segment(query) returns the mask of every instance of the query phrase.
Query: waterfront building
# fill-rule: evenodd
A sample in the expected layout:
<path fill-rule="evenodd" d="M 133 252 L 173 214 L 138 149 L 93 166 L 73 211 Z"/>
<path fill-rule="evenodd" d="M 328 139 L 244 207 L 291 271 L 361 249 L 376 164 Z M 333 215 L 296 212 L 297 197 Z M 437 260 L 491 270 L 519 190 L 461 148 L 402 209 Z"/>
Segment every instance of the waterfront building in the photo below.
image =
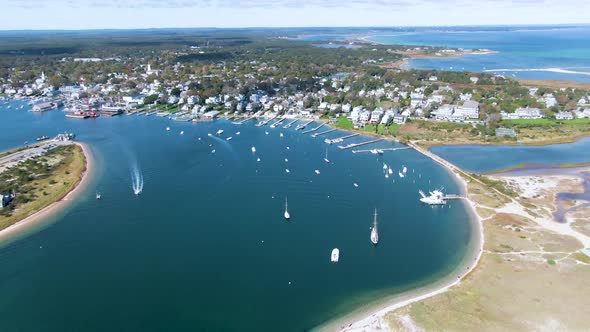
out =
<path fill-rule="evenodd" d="M 566 111 L 562 112 L 559 112 L 555 114 L 555 116 L 557 120 L 570 120 L 574 119 L 572 112 Z"/>

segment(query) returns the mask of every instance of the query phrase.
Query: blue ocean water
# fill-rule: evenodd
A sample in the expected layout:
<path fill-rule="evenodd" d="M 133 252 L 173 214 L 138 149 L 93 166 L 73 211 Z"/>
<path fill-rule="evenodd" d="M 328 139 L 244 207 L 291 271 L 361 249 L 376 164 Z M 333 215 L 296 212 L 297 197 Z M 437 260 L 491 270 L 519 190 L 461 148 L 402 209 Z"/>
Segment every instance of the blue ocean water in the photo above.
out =
<path fill-rule="evenodd" d="M 379 35 L 369 38 L 373 41 L 386 44 L 419 45 L 470 48 L 475 49 L 484 48 L 497 51 L 500 53 L 483 55 L 470 55 L 460 58 L 424 59 L 414 59 L 410 61 L 410 67 L 418 69 L 428 69 L 487 72 L 522 78 L 535 79 L 564 79 L 582 82 L 590 82 L 590 26 L 581 26 L 579 27 L 555 27 L 544 29 L 529 29 L 525 27 L 509 29 L 487 29 L 483 30 L 471 29 L 465 32 L 458 28 L 444 31 L 439 30 L 396 33 L 395 35 Z"/>
<path fill-rule="evenodd" d="M 224 120 L 197 124 L 144 116 L 125 116 L 82 120 L 66 119 L 60 110 L 37 114 L 18 109 L 16 102 L 11 110 L 0 104 L 0 150 L 16 147 L 41 135 L 52 135 L 68 129 L 90 146 L 96 159 L 97 177 L 75 204 L 46 224 L 45 228 L 17 241 L 0 245 L 0 331 L 304 331 L 381 297 L 422 285 L 453 271 L 470 245 L 471 228 L 463 202 L 453 202 L 444 208 L 430 208 L 419 203 L 417 190 L 444 186 L 450 194 L 460 190 L 449 172 L 414 150 L 402 150 L 381 156 L 350 153 L 294 130 L 254 126 L 253 120 L 240 126 Z M 379 212 L 380 243 L 376 248 L 368 240 L 375 206 Z M 137 197 L 132 192 L 132 177 L 136 168 L 144 179 L 144 191 Z M 342 251 L 339 264 L 330 263 L 330 251 L 336 246 Z M 292 219 L 287 223 L 283 218 L 284 199 L 287 195 Z M 390 164 L 396 172 L 386 180 L 382 163 Z M 404 164 L 409 172 L 403 180 L 396 175 Z M 221 137 L 208 137 L 221 128 L 225 131 Z M 396 143 L 384 142 L 374 146 L 397 147 Z M 334 132 L 324 137 L 336 138 L 343 132 Z M 98 201 L 93 196 L 98 190 L 104 197 Z M 327 148 L 330 164 L 323 162 Z"/>
<path fill-rule="evenodd" d="M 590 162 L 590 138 L 585 138 L 576 142 L 571 143 L 542 146 L 482 146 L 474 145 L 436 146 L 431 148 L 432 152 L 451 162 L 467 171 L 481 173 L 505 169 L 522 164 L 551 165 L 570 163 L 581 163 Z"/>

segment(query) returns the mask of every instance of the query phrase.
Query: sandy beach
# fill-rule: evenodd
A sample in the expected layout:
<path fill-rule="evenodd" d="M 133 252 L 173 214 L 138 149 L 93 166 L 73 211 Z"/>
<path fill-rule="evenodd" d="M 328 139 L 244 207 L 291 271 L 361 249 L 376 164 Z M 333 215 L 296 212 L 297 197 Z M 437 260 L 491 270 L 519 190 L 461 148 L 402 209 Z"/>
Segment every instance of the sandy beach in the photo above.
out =
<path fill-rule="evenodd" d="M 317 328 L 322 331 L 373 331 L 388 330 L 387 324 L 383 319 L 386 314 L 394 310 L 415 302 L 440 294 L 459 284 L 463 278 L 472 272 L 479 262 L 483 251 L 484 241 L 482 218 L 477 214 L 476 205 L 471 199 L 464 198 L 470 218 L 472 229 L 472 242 L 460 264 L 449 274 L 427 285 L 383 299 L 374 304 L 358 310 L 342 317 L 337 318 Z M 467 182 L 456 172 L 458 168 L 426 150 L 410 144 L 411 147 L 442 165 L 461 186 L 463 192 L 467 194 Z"/>
<path fill-rule="evenodd" d="M 94 169 L 94 164 L 92 154 L 87 145 L 83 143 L 77 142 L 75 144 L 82 148 L 86 161 L 85 169 L 79 181 L 73 189 L 67 193 L 64 197 L 14 224 L 0 231 L 0 245 L 4 244 L 11 239 L 41 224 L 48 219 L 72 204 L 72 202 L 84 192 L 91 180 Z"/>

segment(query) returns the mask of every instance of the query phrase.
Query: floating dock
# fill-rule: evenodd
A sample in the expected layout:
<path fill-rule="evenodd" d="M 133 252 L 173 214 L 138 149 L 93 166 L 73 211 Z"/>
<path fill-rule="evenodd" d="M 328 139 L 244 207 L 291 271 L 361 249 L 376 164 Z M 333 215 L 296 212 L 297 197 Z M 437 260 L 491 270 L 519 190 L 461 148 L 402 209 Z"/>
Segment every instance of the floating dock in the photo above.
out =
<path fill-rule="evenodd" d="M 331 129 L 323 132 L 312 134 L 311 137 L 315 137 L 313 138 L 336 131 L 338 129 Z"/>
<path fill-rule="evenodd" d="M 376 151 L 382 152 L 387 151 L 394 151 L 401 150 L 410 149 L 410 147 L 399 147 L 397 148 L 392 148 L 374 149 L 358 150 L 354 150 L 351 152 L 356 153 L 364 153 Z"/>
<path fill-rule="evenodd" d="M 374 139 L 376 140 L 365 141 L 367 142 L 355 143 L 344 146 L 341 145 L 337 148 L 344 150 L 344 149 L 348 149 L 356 147 L 370 144 L 378 142 L 384 140 L 382 139 Z"/>
<path fill-rule="evenodd" d="M 460 199 L 465 199 L 465 197 L 460 195 L 452 194 L 448 195 L 446 195 L 442 198 L 445 200 Z"/>
<path fill-rule="evenodd" d="M 325 125 L 325 123 L 321 123 L 320 125 L 316 127 L 311 129 L 304 132 L 302 133 L 305 134 L 310 133 L 318 130 Z"/>
<path fill-rule="evenodd" d="M 337 138 L 333 139 L 325 139 L 324 142 L 328 144 L 331 144 L 343 142 L 346 139 L 354 137 L 360 135 L 357 133 L 353 133 L 355 134 L 351 134 Z"/>
<path fill-rule="evenodd" d="M 287 129 L 291 127 L 292 125 L 298 121 L 298 119 L 297 119 L 293 120 L 293 121 L 289 123 L 282 127 L 285 129 Z"/>

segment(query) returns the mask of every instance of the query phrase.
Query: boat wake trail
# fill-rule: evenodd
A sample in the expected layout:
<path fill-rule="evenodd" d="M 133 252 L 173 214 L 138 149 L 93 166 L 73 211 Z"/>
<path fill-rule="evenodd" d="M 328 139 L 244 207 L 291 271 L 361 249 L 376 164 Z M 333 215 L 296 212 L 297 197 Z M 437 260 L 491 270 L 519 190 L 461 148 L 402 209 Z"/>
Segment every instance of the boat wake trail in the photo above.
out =
<path fill-rule="evenodd" d="M 144 184 L 143 176 L 139 167 L 136 163 L 131 167 L 130 174 L 131 172 L 132 189 L 135 195 L 138 195 L 142 193 Z"/>

